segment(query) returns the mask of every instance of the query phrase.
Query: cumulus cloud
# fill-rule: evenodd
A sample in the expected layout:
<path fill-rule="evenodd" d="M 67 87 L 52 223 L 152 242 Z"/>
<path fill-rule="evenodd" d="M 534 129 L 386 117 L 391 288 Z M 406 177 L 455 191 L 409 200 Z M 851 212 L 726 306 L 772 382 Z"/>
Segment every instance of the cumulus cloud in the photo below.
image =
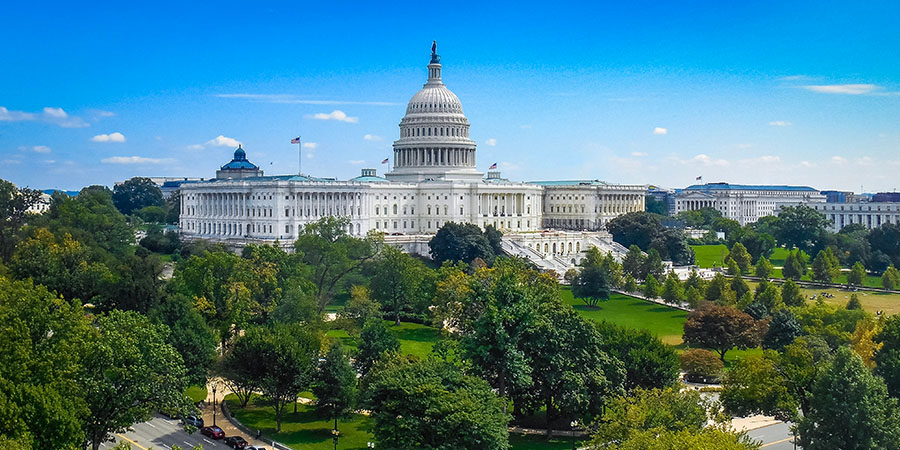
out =
<path fill-rule="evenodd" d="M 159 164 L 173 161 L 168 158 L 150 158 L 138 156 L 112 156 L 114 157 L 105 158 L 101 160 L 102 163 L 111 164 Z"/>
<path fill-rule="evenodd" d="M 127 141 L 125 137 L 122 133 L 117 132 L 112 132 L 114 133 L 95 135 L 90 141 L 97 142 L 102 142 L 119 143 Z"/>
<path fill-rule="evenodd" d="M 302 144 L 302 147 L 305 148 L 313 150 L 317 148 L 319 144 L 315 142 L 306 142 Z"/>
<path fill-rule="evenodd" d="M 222 136 L 224 135 L 220 135 L 206 142 L 205 145 L 216 146 L 238 147 L 241 143 L 241 142 L 233 138 Z"/>
<path fill-rule="evenodd" d="M 64 119 L 68 117 L 68 114 L 61 108 L 44 107 L 43 110 L 44 115 L 48 117 Z"/>
<path fill-rule="evenodd" d="M 33 151 L 39 153 L 49 153 L 51 152 L 51 148 L 49 146 L 41 145 L 37 145 L 32 148 Z"/>
<path fill-rule="evenodd" d="M 647 153 L 645 152 L 639 152 L 635 151 L 637 152 L 631 152 L 631 156 L 636 157 L 643 157 L 647 156 Z"/>
<path fill-rule="evenodd" d="M 37 117 L 35 114 L 22 111 L 12 111 L 7 109 L 6 107 L 0 106 L 0 121 L 20 121 L 33 120 Z"/>
<path fill-rule="evenodd" d="M 831 160 L 832 163 L 842 165 L 847 163 L 847 159 L 843 157 L 839 156 L 833 156 L 832 155 Z"/>
<path fill-rule="evenodd" d="M 491 146 L 496 146 L 497 142 L 498 141 L 494 138 L 490 138 L 485 141 L 485 143 L 486 145 Z"/>
<path fill-rule="evenodd" d="M 363 137 L 364 140 L 369 141 L 381 141 L 383 138 L 381 136 L 369 134 L 365 134 Z"/>
<path fill-rule="evenodd" d="M 305 117 L 320 120 L 333 120 L 350 123 L 358 123 L 358 117 L 353 117 L 349 116 L 344 112 L 340 110 L 335 110 L 330 113 L 317 113 L 312 115 L 308 115 Z"/>
<path fill-rule="evenodd" d="M 881 87 L 873 84 L 833 84 L 831 85 L 806 85 L 801 87 L 807 90 L 820 93 L 833 94 L 839 94 L 858 95 L 871 93 L 877 90 L 881 89 Z"/>
<path fill-rule="evenodd" d="M 705 154 L 698 154 L 692 158 L 685 160 L 679 160 L 683 164 L 695 165 L 708 166 L 717 166 L 721 167 L 728 166 L 729 164 L 728 160 L 713 158 Z"/>
<path fill-rule="evenodd" d="M 653 134 L 656 135 L 666 135 L 668 132 L 669 131 L 665 128 L 661 127 L 655 127 L 653 130 Z"/>
<path fill-rule="evenodd" d="M 791 126 L 792 124 L 791 122 L 787 121 L 770 121 L 769 124 L 771 126 L 775 126 L 782 127 Z"/>
<path fill-rule="evenodd" d="M 40 121 L 68 128 L 79 128 L 91 126 L 91 125 L 79 117 L 68 115 L 62 108 L 44 107 L 41 113 L 32 113 L 21 111 L 8 110 L 6 107 L 0 106 L 0 121 Z"/>

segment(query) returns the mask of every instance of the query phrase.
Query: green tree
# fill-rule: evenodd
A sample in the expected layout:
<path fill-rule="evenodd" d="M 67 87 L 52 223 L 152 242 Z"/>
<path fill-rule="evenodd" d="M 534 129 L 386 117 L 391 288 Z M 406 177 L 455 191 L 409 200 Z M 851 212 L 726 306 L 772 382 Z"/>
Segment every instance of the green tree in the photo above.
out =
<path fill-rule="evenodd" d="M 711 302 L 718 301 L 724 297 L 726 289 L 730 289 L 726 278 L 720 273 L 716 273 L 713 278 L 708 284 L 704 293 L 704 297 L 706 300 Z"/>
<path fill-rule="evenodd" d="M 797 248 L 808 253 L 814 249 L 819 248 L 825 235 L 825 231 L 829 223 L 823 214 L 806 205 L 782 207 L 778 215 L 777 227 L 774 235 L 779 244 L 789 248 Z"/>
<path fill-rule="evenodd" d="M 206 323 L 200 313 L 193 309 L 191 300 L 183 295 L 176 294 L 166 298 L 150 312 L 149 316 L 154 323 L 165 325 L 171 330 L 165 341 L 176 349 L 181 356 L 187 371 L 187 380 L 190 384 L 201 385 L 206 385 L 207 377 L 213 367 L 216 357 L 216 345 L 217 341 L 215 335 Z"/>
<path fill-rule="evenodd" d="M 612 235 L 614 241 L 626 247 L 633 245 L 637 245 L 640 249 L 647 251 L 651 248 L 651 242 L 663 229 L 662 224 L 658 216 L 645 212 L 631 212 L 620 216 L 610 221 L 607 225 L 607 229 Z"/>
<path fill-rule="evenodd" d="M 692 265 L 695 261 L 695 256 L 693 250 L 688 243 L 687 237 L 684 231 L 678 229 L 666 228 L 662 228 L 651 241 L 651 249 L 655 249 L 666 259 L 671 261 L 676 265 Z"/>
<path fill-rule="evenodd" d="M 775 246 L 775 238 L 771 235 L 767 233 L 761 233 L 757 231 L 750 224 L 742 229 L 740 238 L 740 242 L 747 250 L 753 260 L 757 260 L 760 258 L 767 258 L 773 253 Z"/>
<path fill-rule="evenodd" d="M 499 256 L 504 254 L 502 247 L 502 233 L 496 228 L 493 225 L 487 224 L 484 229 L 484 235 L 488 242 L 495 256 Z"/>
<path fill-rule="evenodd" d="M 800 308 L 793 308 L 792 310 L 801 326 L 805 335 L 817 336 L 825 340 L 832 349 L 836 349 L 841 346 L 849 345 L 851 337 L 856 328 L 858 322 L 868 314 L 860 309 L 847 309 L 817 301 Z"/>
<path fill-rule="evenodd" d="M 241 408 L 246 407 L 253 393 L 259 391 L 266 368 L 263 364 L 259 363 L 261 356 L 267 352 L 269 347 L 267 331 L 264 327 L 249 327 L 240 337 L 236 338 L 233 344 L 224 355 L 220 371 L 223 378 L 230 391 L 236 395 Z"/>
<path fill-rule="evenodd" d="M 351 366 L 349 360 L 344 352 L 343 345 L 340 341 L 336 340 L 331 345 L 322 362 L 318 366 L 312 386 L 312 392 L 316 398 L 316 409 L 322 415 L 333 419 L 335 424 L 333 429 L 338 430 L 338 419 L 346 417 L 352 412 L 356 405 L 358 396 L 356 372 Z"/>
<path fill-rule="evenodd" d="M 650 299 L 654 299 L 658 297 L 660 288 L 659 284 L 655 276 L 651 274 L 647 274 L 642 293 L 644 297 Z"/>
<path fill-rule="evenodd" d="M 759 444 L 742 432 L 733 431 L 726 426 L 711 426 L 698 431 L 688 430 L 671 431 L 667 430 L 652 430 L 637 432 L 633 434 L 626 440 L 618 444 L 611 444 L 610 449 L 623 450 L 653 450 L 696 449 L 737 450 L 756 450 L 761 448 Z"/>
<path fill-rule="evenodd" d="M 401 315 L 405 312 L 418 313 L 427 312 L 427 308 L 434 293 L 434 285 L 435 279 L 433 271 L 426 266 L 420 261 L 394 247 L 385 246 L 377 257 L 372 261 L 371 270 L 372 276 L 370 282 L 373 294 L 394 318 L 396 325 L 400 325 Z"/>
<path fill-rule="evenodd" d="M 54 235 L 61 236 L 67 233 L 75 239 L 95 251 L 107 252 L 114 256 L 121 256 L 131 252 L 134 235 L 133 230 L 127 223 L 125 218 L 114 206 L 110 191 L 102 186 L 92 186 L 82 189 L 75 198 L 60 193 L 54 195 L 49 212 L 36 221 L 37 225 L 49 228 Z"/>
<path fill-rule="evenodd" d="M 19 232 L 28 220 L 28 210 L 39 201 L 41 195 L 40 191 L 24 188 L 18 188 L 13 184 L 5 180 L 0 179 L 0 262 L 8 262 L 12 256 L 19 238 Z"/>
<path fill-rule="evenodd" d="M 885 289 L 889 290 L 893 290 L 900 286 L 900 272 L 891 264 L 884 272 L 882 275 L 882 284 Z"/>
<path fill-rule="evenodd" d="M 798 250 L 797 252 L 791 251 L 789 253 L 785 260 L 782 273 L 786 279 L 799 280 L 806 272 L 806 256 Z"/>
<path fill-rule="evenodd" d="M 690 313 L 684 325 L 684 341 L 691 345 L 710 348 L 717 352 L 723 362 L 727 351 L 735 347 L 743 349 L 756 347 L 760 342 L 764 330 L 757 321 L 747 314 L 732 307 L 713 304 L 708 304 Z"/>
<path fill-rule="evenodd" d="M 634 277 L 629 274 L 626 276 L 625 281 L 623 285 L 623 290 L 626 292 L 633 293 L 638 291 L 638 286 L 636 281 Z"/>
<path fill-rule="evenodd" d="M 738 242 L 732 246 L 726 259 L 731 259 L 737 264 L 741 273 L 748 273 L 752 263 L 752 258 L 746 247 L 742 243 Z"/>
<path fill-rule="evenodd" d="M 665 276 L 665 272 L 661 257 L 659 253 L 656 249 L 650 249 L 647 254 L 643 270 L 642 277 L 646 279 L 647 276 L 652 275 L 658 280 Z"/>
<path fill-rule="evenodd" d="M 848 282 L 850 285 L 859 286 L 863 285 L 865 280 L 867 276 L 865 267 L 862 263 L 857 261 L 852 267 L 850 272 L 848 276 Z"/>
<path fill-rule="evenodd" d="M 848 302 L 846 305 L 846 310 L 862 310 L 862 305 L 857 294 L 852 293 Z"/>
<path fill-rule="evenodd" d="M 757 262 L 755 266 L 755 276 L 763 279 L 767 279 L 771 276 L 774 271 L 774 268 L 767 258 L 763 257 L 760 257 Z"/>
<path fill-rule="evenodd" d="M 135 177 L 116 185 L 113 190 L 112 199 L 117 209 L 123 214 L 128 215 L 137 210 L 150 206 L 163 207 L 165 203 L 162 193 L 158 186 L 148 178 L 139 177 Z"/>
<path fill-rule="evenodd" d="M 773 311 L 783 308 L 782 297 L 777 286 L 773 283 L 768 283 L 764 290 L 758 294 L 755 301 L 766 307 L 767 311 Z"/>
<path fill-rule="evenodd" d="M 809 410 L 799 423 L 800 443 L 807 450 L 894 448 L 900 441 L 900 414 L 896 399 L 889 398 L 884 383 L 870 372 L 860 357 L 846 347 L 840 347 L 831 361 L 814 382 L 811 391 Z"/>
<path fill-rule="evenodd" d="M 391 354 L 398 353 L 400 349 L 400 344 L 396 337 L 389 331 L 382 320 L 377 317 L 371 317 L 365 323 L 360 334 L 360 341 L 357 353 L 354 359 L 354 366 L 358 372 L 364 375 L 367 374 L 376 363 L 387 355 Z"/>
<path fill-rule="evenodd" d="M 477 258 L 484 260 L 488 265 L 492 265 L 496 256 L 491 243 L 479 227 L 474 224 L 466 223 L 446 222 L 429 242 L 430 252 L 434 260 L 439 263 L 446 261 L 460 261 L 470 264 Z"/>
<path fill-rule="evenodd" d="M 685 280 L 684 285 L 685 289 L 691 288 L 691 287 L 695 288 L 699 291 L 705 291 L 705 284 L 696 269 L 692 269 L 687 279 Z"/>
<path fill-rule="evenodd" d="M 347 329 L 349 333 L 355 335 L 359 333 L 368 320 L 373 318 L 381 320 L 382 315 L 381 304 L 371 298 L 370 291 L 367 287 L 357 285 L 350 288 L 350 299 L 337 315 L 341 323 L 341 328 Z"/>
<path fill-rule="evenodd" d="M 751 292 L 750 288 L 746 281 L 743 278 L 739 272 L 731 279 L 730 286 L 732 291 L 734 291 L 735 295 L 739 298 L 743 297 L 747 293 Z"/>
<path fill-rule="evenodd" d="M 374 423 L 372 430 L 379 448 L 427 448 L 436 449 L 471 448 L 504 450 L 509 448 L 507 425 L 510 418 L 504 411 L 504 401 L 498 397 L 485 380 L 464 374 L 460 368 L 436 359 L 420 361 L 396 358 L 385 362 L 364 379 L 363 391 L 368 392 L 366 408 L 370 410 Z"/>
<path fill-rule="evenodd" d="M 715 353 L 708 350 L 696 348 L 692 348 L 684 351 L 680 356 L 680 367 L 685 373 L 685 380 L 693 382 L 716 382 L 721 378 L 724 368 L 724 364 Z"/>
<path fill-rule="evenodd" d="M 624 388 L 629 392 L 639 388 L 647 389 L 668 387 L 677 384 L 679 373 L 679 359 L 674 347 L 665 344 L 658 338 L 647 331 L 615 325 L 610 322 L 602 321 L 594 324 L 601 337 L 601 348 L 610 356 L 619 360 L 624 364 L 625 372 Z"/>
<path fill-rule="evenodd" d="M 782 300 L 785 305 L 794 307 L 797 306 L 803 306 L 805 303 L 805 298 L 800 290 L 799 286 L 794 282 L 789 279 L 782 284 L 781 288 Z"/>
<path fill-rule="evenodd" d="M 643 279 L 646 256 L 637 245 L 632 244 L 623 258 L 622 264 L 624 273 L 631 276 L 636 279 Z"/>
<path fill-rule="evenodd" d="M 159 409 L 179 409 L 183 411 L 189 401 L 184 395 L 187 377 L 181 356 L 166 340 L 168 330 L 165 326 L 152 324 L 146 317 L 134 312 L 113 311 L 97 319 L 97 336 L 90 344 L 81 370 L 77 378 L 91 419 L 83 423 L 85 437 L 94 450 L 98 449 L 110 433 L 121 432 L 135 423 L 148 420 L 153 412 Z"/>
<path fill-rule="evenodd" d="M 840 275 L 840 264 L 831 247 L 827 247 L 826 249 L 820 251 L 814 259 L 812 265 L 812 280 L 825 283 L 832 283 L 834 279 Z"/>
<path fill-rule="evenodd" d="M 298 394 L 311 386 L 321 344 L 320 337 L 314 331 L 301 328 L 295 325 L 276 324 L 264 331 L 265 335 L 262 352 L 256 356 L 256 361 L 266 361 L 259 384 L 260 391 L 271 404 L 275 414 L 276 432 L 280 432 L 284 409 L 287 405 L 296 403 Z"/>
<path fill-rule="evenodd" d="M 698 307 L 703 300 L 703 296 L 699 290 L 695 287 L 691 286 L 685 290 L 685 300 L 690 308 L 694 309 Z"/>
<path fill-rule="evenodd" d="M 764 349 L 770 349 L 781 350 L 786 346 L 794 342 L 794 340 L 802 334 L 802 330 L 793 313 L 786 309 L 778 309 L 773 313 L 771 322 L 769 324 L 768 329 L 763 338 L 762 345 Z"/>
<path fill-rule="evenodd" d="M 588 306 L 596 306 L 600 301 L 609 299 L 610 291 L 614 286 L 617 274 L 614 272 L 616 265 L 610 266 L 597 247 L 591 247 L 585 253 L 585 258 L 578 264 L 579 270 L 572 283 L 571 289 L 573 294 L 576 298 L 581 298 Z"/>
<path fill-rule="evenodd" d="M 374 258 L 378 254 L 379 240 L 375 235 L 362 238 L 355 237 L 348 234 L 349 219 L 328 216 L 306 225 L 295 242 L 294 248 L 309 269 L 308 276 L 315 287 L 315 295 L 320 312 L 329 304 L 340 284 L 351 274 L 358 273 L 364 264 Z"/>
<path fill-rule="evenodd" d="M 882 346 L 875 352 L 874 359 L 876 367 L 874 372 L 883 378 L 890 394 L 894 397 L 900 397 L 900 316 L 894 315 L 888 317 L 885 321 L 882 330 L 876 335 L 874 340 Z"/>
<path fill-rule="evenodd" d="M 683 391 L 675 387 L 663 389 L 637 389 L 629 397 L 618 397 L 612 400 L 601 418 L 594 423 L 596 430 L 592 437 L 592 448 L 610 448 L 610 443 L 621 442 L 628 442 L 635 434 L 651 430 L 655 432 L 688 430 L 694 432 L 699 432 L 706 426 L 708 405 L 702 398 L 699 392 L 692 390 Z M 612 448 L 616 448 L 614 443 Z"/>
<path fill-rule="evenodd" d="M 667 303 L 679 305 L 683 299 L 684 295 L 683 289 L 680 281 L 675 273 L 670 271 L 663 286 L 662 297 Z"/>

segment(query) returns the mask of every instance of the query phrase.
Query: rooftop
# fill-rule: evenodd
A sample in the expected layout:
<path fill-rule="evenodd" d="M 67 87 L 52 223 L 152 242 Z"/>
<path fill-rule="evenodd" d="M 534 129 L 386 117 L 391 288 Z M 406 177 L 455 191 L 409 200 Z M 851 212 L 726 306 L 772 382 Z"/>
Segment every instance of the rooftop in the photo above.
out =
<path fill-rule="evenodd" d="M 527 183 L 540 185 L 545 186 L 605 186 L 610 184 L 600 180 L 558 180 L 556 181 L 530 181 Z"/>
<path fill-rule="evenodd" d="M 700 185 L 691 185 L 684 189 L 686 191 L 690 190 L 697 191 L 724 190 L 758 190 L 781 191 L 795 191 L 818 192 L 817 190 L 811 187 L 807 186 L 770 185 L 751 185 L 733 184 L 720 182 L 718 183 L 708 183 Z"/>

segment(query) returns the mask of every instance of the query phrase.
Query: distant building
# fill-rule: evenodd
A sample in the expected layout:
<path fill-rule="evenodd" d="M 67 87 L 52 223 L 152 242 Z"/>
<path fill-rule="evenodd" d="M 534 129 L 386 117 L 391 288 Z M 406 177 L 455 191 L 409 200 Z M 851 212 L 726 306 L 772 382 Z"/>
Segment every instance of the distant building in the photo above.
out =
<path fill-rule="evenodd" d="M 826 197 L 815 189 L 807 186 L 760 185 L 742 185 L 720 182 L 689 186 L 676 194 L 675 203 L 675 213 L 702 209 L 708 207 L 713 208 L 722 213 L 723 217 L 734 220 L 743 225 L 756 222 L 761 217 L 776 215 L 778 210 L 785 206 L 792 206 L 802 204 L 810 204 L 825 203 Z"/>
<path fill-rule="evenodd" d="M 653 186 L 649 186 L 647 190 L 647 196 L 651 197 L 655 200 L 666 205 L 666 215 L 675 215 L 675 206 L 676 190 Z"/>
<path fill-rule="evenodd" d="M 877 193 L 872 196 L 871 201 L 876 202 L 882 203 L 889 202 L 900 203 L 900 193 L 896 192 L 884 192 L 880 193 Z"/>
<path fill-rule="evenodd" d="M 842 203 L 817 203 L 808 205 L 823 214 L 831 223 L 832 231 L 837 232 L 850 224 L 861 224 L 870 229 L 878 227 L 886 223 L 900 224 L 900 202 L 891 202 L 887 201 L 879 202 L 872 202 Z"/>

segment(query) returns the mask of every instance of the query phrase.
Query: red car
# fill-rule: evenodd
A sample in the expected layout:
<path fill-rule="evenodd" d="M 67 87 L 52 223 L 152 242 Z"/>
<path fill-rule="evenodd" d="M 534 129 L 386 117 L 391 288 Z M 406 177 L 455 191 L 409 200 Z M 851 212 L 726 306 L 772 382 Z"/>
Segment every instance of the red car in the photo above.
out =
<path fill-rule="evenodd" d="M 213 439 L 224 439 L 225 435 L 224 431 L 220 428 L 216 426 L 206 426 L 200 429 L 201 434 L 205 435 Z"/>

